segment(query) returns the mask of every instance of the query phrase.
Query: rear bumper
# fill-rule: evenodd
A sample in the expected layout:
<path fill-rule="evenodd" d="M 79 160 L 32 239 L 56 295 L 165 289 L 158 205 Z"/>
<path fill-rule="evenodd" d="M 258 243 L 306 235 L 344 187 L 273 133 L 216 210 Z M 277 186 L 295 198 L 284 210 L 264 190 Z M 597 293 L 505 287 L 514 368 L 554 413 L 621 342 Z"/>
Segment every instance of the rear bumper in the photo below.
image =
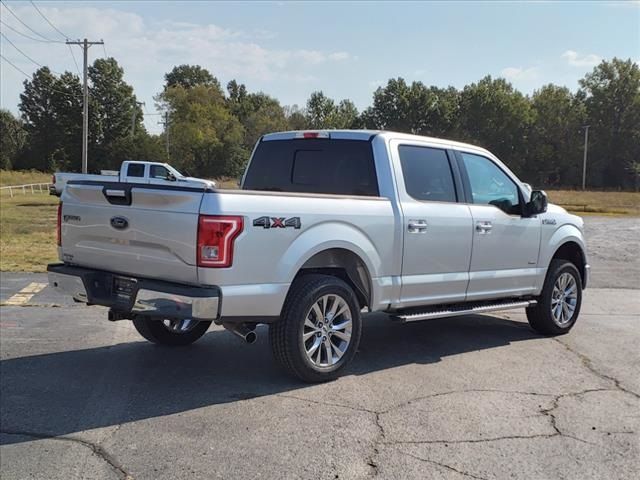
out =
<path fill-rule="evenodd" d="M 71 296 L 77 301 L 93 305 L 102 305 L 124 315 L 137 315 L 176 319 L 216 320 L 220 317 L 221 293 L 219 287 L 198 287 L 120 275 L 109 272 L 61 264 L 50 264 L 47 268 L 50 285 L 58 291 Z"/>

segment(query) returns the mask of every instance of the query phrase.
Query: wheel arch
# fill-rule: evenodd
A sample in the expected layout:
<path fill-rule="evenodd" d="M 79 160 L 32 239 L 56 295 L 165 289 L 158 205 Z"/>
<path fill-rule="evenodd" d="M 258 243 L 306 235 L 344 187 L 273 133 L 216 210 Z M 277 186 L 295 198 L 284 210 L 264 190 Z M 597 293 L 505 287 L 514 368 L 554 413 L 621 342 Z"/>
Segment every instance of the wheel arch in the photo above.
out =
<path fill-rule="evenodd" d="M 586 255 L 581 245 L 572 240 L 568 240 L 560 245 L 555 251 L 550 260 L 559 259 L 568 261 L 575 265 L 579 272 L 581 277 L 581 281 L 583 288 L 586 287 L 587 274 L 586 269 L 587 262 L 586 259 Z"/>
<path fill-rule="evenodd" d="M 382 259 L 374 243 L 365 232 L 350 224 L 332 221 L 318 224 L 307 230 L 294 241 L 283 255 L 277 267 L 276 276 L 283 282 L 292 284 L 297 276 L 311 272 L 331 274 L 342 278 L 353 287 L 362 304 L 369 306 L 375 305 L 380 295 L 376 286 L 375 280 L 382 268 Z"/>
<path fill-rule="evenodd" d="M 303 275 L 318 273 L 334 276 L 340 278 L 352 287 L 357 297 L 361 308 L 366 306 L 370 308 L 372 299 L 372 283 L 371 276 L 365 262 L 361 259 L 359 255 L 348 249 L 344 248 L 331 248 L 321 251 L 310 257 L 300 268 L 296 274 L 293 281 Z"/>

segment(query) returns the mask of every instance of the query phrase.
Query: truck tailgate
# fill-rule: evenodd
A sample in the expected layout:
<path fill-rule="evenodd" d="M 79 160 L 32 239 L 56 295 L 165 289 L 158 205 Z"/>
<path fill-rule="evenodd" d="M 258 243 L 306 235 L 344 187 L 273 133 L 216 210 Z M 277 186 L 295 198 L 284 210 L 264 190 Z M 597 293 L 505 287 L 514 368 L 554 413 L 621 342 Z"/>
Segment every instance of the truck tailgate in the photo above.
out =
<path fill-rule="evenodd" d="M 198 216 L 204 188 L 171 187 L 103 182 L 69 182 L 62 196 L 61 239 L 60 257 L 67 263 L 119 273 L 186 283 L 197 284 L 196 251 Z"/>

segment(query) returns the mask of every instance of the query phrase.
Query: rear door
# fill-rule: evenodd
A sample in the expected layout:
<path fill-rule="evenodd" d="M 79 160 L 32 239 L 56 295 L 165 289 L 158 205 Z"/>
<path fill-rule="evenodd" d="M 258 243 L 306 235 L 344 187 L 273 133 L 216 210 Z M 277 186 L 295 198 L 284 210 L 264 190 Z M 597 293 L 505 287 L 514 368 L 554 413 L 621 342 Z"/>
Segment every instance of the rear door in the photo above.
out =
<path fill-rule="evenodd" d="M 453 153 L 441 147 L 415 142 L 392 140 L 391 150 L 395 165 L 399 196 L 403 213 L 404 249 L 402 268 L 401 307 L 464 301 L 469 277 L 468 270 L 471 255 L 472 227 L 471 215 L 468 206 L 459 202 L 461 186 Z"/>
<path fill-rule="evenodd" d="M 147 185 L 86 181 L 88 182 L 69 182 L 62 196 L 62 238 L 61 257 L 66 262 L 86 267 L 150 278 L 197 284 L 196 251 L 199 209 L 204 191 L 200 188 Z"/>
<path fill-rule="evenodd" d="M 538 252 L 539 253 L 541 220 L 539 216 L 527 218 L 522 216 L 523 197 L 517 184 L 498 164 L 488 157 L 469 152 L 458 152 L 459 165 L 467 188 L 469 205 L 473 219 L 473 252 L 470 265 L 470 277 L 466 300 L 479 300 L 531 294 L 536 288 Z"/>

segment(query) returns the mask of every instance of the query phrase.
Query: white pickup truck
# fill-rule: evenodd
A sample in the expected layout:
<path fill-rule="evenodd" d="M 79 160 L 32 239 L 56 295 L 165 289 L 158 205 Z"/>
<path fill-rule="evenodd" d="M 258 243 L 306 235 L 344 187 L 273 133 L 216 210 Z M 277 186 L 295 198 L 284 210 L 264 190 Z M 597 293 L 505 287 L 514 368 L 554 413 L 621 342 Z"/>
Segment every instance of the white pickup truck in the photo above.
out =
<path fill-rule="evenodd" d="M 49 193 L 52 195 L 60 196 L 69 181 L 85 181 L 90 180 L 95 181 L 108 182 L 158 184 L 167 184 L 167 182 L 178 182 L 182 185 L 197 184 L 205 184 L 216 187 L 213 181 L 190 177 L 186 177 L 173 167 L 166 163 L 143 161 L 124 161 L 121 166 L 120 171 L 103 171 L 100 175 L 76 173 L 57 172 L 52 175 L 52 182 L 49 186 Z"/>
<path fill-rule="evenodd" d="M 58 218 L 60 263 L 48 266 L 50 284 L 83 303 L 108 306 L 110 320 L 131 319 L 141 336 L 160 345 L 185 345 L 196 341 L 215 321 L 251 343 L 256 338 L 255 325 L 267 323 L 274 357 L 287 371 L 308 382 L 334 379 L 353 358 L 360 342 L 363 311 L 383 311 L 396 321 L 407 322 L 524 307 L 533 330 L 549 336 L 567 333 L 577 320 L 589 274 L 582 219 L 548 203 L 544 191 L 532 191 L 490 152 L 476 146 L 444 140 L 390 132 L 338 130 L 276 133 L 263 136 L 257 144 L 238 190 L 219 190 L 206 186 L 70 181 L 62 195 Z"/>

